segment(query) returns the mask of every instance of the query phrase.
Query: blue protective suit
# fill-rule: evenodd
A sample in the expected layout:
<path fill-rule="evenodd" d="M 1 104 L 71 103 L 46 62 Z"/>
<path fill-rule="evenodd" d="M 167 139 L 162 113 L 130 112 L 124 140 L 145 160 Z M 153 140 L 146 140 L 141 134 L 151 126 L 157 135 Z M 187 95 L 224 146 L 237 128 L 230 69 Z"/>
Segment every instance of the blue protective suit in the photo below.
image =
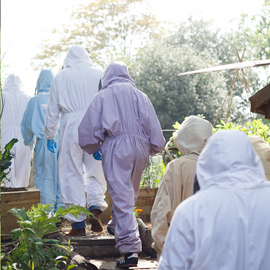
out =
<path fill-rule="evenodd" d="M 36 186 L 40 191 L 40 202 L 43 204 L 53 204 L 55 212 L 60 206 L 64 207 L 64 204 L 61 198 L 61 193 L 58 172 L 58 161 L 59 149 L 56 149 L 56 153 L 53 153 L 47 149 L 47 141 L 44 137 L 44 131 L 46 111 L 51 86 L 54 76 L 50 69 L 45 69 L 40 72 L 36 87 L 37 95 L 31 98 L 27 105 L 26 111 L 25 111 L 21 125 L 21 131 L 26 145 L 30 145 L 36 137 L 36 144 L 34 150 L 35 180 Z M 59 146 L 59 129 L 55 139 Z"/>

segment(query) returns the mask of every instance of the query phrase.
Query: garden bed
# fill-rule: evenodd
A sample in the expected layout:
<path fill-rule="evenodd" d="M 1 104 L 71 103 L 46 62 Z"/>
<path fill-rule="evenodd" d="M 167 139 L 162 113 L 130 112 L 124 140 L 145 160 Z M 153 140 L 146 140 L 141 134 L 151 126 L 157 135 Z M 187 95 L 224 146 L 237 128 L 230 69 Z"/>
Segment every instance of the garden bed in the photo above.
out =
<path fill-rule="evenodd" d="M 35 188 L 12 188 L 12 190 L 9 189 L 11 188 L 4 188 L 4 190 L 3 191 L 1 187 L 1 234 L 8 234 L 14 229 L 18 227 L 17 220 L 17 218 L 9 212 L 7 211 L 15 207 L 18 208 L 23 208 L 24 206 L 25 210 L 26 210 L 30 209 L 33 205 L 37 205 L 40 201 L 40 191 Z"/>
<path fill-rule="evenodd" d="M 155 198 L 158 188 L 143 188 L 145 189 L 140 189 L 138 197 L 136 202 L 136 206 L 138 209 L 142 209 L 140 216 L 144 222 L 150 222 L 150 215 Z M 108 190 L 105 195 L 107 199 L 105 199 L 108 204 L 108 208 L 104 211 L 100 217 L 102 222 L 106 223 L 110 220 L 112 205 L 112 200 L 108 192 Z"/>

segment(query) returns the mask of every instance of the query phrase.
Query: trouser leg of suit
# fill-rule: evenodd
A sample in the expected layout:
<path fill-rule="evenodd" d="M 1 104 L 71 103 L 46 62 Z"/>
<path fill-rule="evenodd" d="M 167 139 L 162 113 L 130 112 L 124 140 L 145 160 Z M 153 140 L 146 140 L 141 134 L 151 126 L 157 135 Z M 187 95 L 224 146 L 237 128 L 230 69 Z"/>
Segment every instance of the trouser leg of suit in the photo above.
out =
<path fill-rule="evenodd" d="M 66 207 L 70 207 L 72 203 L 85 207 L 86 203 L 84 182 L 83 175 L 83 151 L 80 147 L 77 141 L 71 141 L 64 139 L 60 142 L 59 163 L 59 176 L 62 198 L 64 203 Z M 71 214 L 67 214 L 65 217 L 72 223 L 84 221 L 87 216 L 83 212 L 77 219 Z"/>
<path fill-rule="evenodd" d="M 50 204 L 55 205 L 56 201 L 55 184 L 55 180 L 54 173 L 57 165 L 54 158 L 55 153 L 50 152 L 47 148 L 47 140 L 37 138 L 35 147 L 34 152 L 35 176 L 35 181 L 36 187 L 40 192 L 40 204 Z"/>
<path fill-rule="evenodd" d="M 87 207 L 96 206 L 102 211 L 104 211 L 108 206 L 105 200 L 105 193 L 107 189 L 107 184 L 104 175 L 102 166 L 102 162 L 100 161 L 95 160 L 92 155 L 90 155 L 85 152 L 83 153 L 84 173 L 84 180 L 87 197 Z"/>
<path fill-rule="evenodd" d="M 65 205 L 62 199 L 61 192 L 61 190 L 59 178 L 59 172 L 58 174 L 58 178 L 56 190 L 56 202 L 55 207 L 54 211 L 55 209 L 55 213 L 57 209 L 61 207 L 64 208 L 65 208 Z"/>
<path fill-rule="evenodd" d="M 147 162 L 149 150 L 149 145 L 142 147 L 141 143 L 131 139 L 121 138 L 120 140 L 116 139 L 114 141 L 110 139 L 104 142 L 102 147 L 103 159 L 103 165 L 105 176 L 107 180 L 108 189 L 113 202 L 112 219 L 111 223 L 109 224 L 114 230 L 115 234 L 116 246 L 122 254 L 133 252 L 141 252 L 141 241 L 139 236 L 138 225 L 133 212 L 136 199 L 138 194 L 141 176 Z M 122 152 L 118 149 L 125 149 L 125 153 Z"/>
<path fill-rule="evenodd" d="M 56 160 L 56 165 L 57 163 L 56 169 L 55 176 L 57 180 L 56 181 L 56 201 L 54 211 L 56 212 L 57 209 L 61 207 L 64 208 L 65 208 L 65 205 L 62 199 L 61 192 L 60 182 L 59 177 L 59 162 L 58 164 L 59 156 L 59 148 L 58 148 Z M 57 145 L 59 145 L 59 141 L 58 139 Z"/>
<path fill-rule="evenodd" d="M 59 192 L 61 197 L 60 189 L 58 174 L 58 159 L 57 157 L 58 153 L 53 153 L 47 149 L 47 139 L 37 139 L 35 149 L 34 159 L 35 169 L 35 180 L 36 186 L 40 191 L 40 202 L 43 204 L 53 204 L 53 207 L 52 211 L 56 211 L 61 204 L 63 208 L 64 204 L 61 199 L 58 198 L 58 194 Z"/>

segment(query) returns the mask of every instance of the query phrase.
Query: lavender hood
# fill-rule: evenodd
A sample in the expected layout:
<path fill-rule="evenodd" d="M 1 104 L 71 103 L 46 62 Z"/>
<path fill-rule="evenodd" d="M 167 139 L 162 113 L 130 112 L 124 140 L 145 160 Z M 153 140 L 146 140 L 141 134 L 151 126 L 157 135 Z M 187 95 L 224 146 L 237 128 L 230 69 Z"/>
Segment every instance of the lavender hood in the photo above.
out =
<path fill-rule="evenodd" d="M 135 88 L 135 83 L 129 75 L 127 65 L 120 61 L 113 61 L 107 66 L 104 72 L 102 79 L 102 85 L 103 85 L 102 89 L 104 89 L 108 87 L 110 85 L 114 83 L 131 83 Z"/>
<path fill-rule="evenodd" d="M 157 153 L 163 149 L 165 143 L 160 124 L 158 120 L 153 106 L 149 98 L 143 93 L 136 88 L 134 82 L 129 75 L 127 67 L 123 62 L 111 62 L 106 69 L 102 78 L 103 84 L 102 90 L 96 94 L 87 111 L 79 127 L 79 143 L 82 149 L 90 154 L 92 154 L 100 148 L 102 142 L 109 138 L 119 140 L 124 137 L 132 141 L 137 140 L 142 140 L 147 142 L 149 146 L 147 150 L 152 154 Z"/>

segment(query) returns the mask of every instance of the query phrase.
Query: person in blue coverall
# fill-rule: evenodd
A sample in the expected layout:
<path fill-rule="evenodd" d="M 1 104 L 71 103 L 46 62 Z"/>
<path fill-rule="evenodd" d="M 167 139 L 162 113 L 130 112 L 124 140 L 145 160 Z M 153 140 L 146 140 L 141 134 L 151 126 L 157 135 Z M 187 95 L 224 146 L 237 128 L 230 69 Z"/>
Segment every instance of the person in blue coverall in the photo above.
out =
<path fill-rule="evenodd" d="M 36 136 L 36 144 L 34 150 L 35 179 L 36 187 L 40 192 L 40 204 L 54 204 L 54 213 L 61 205 L 63 209 L 65 206 L 61 198 L 61 192 L 58 174 L 58 162 L 59 148 L 56 148 L 55 153 L 52 152 L 47 149 L 47 141 L 44 137 L 44 131 L 46 111 L 51 86 L 54 76 L 50 69 L 42 69 L 38 78 L 36 87 L 37 95 L 31 98 L 27 105 L 26 111 L 25 111 L 21 125 L 21 130 L 25 145 L 32 144 Z M 59 129 L 57 135 L 55 138 L 55 144 L 59 146 Z"/>

